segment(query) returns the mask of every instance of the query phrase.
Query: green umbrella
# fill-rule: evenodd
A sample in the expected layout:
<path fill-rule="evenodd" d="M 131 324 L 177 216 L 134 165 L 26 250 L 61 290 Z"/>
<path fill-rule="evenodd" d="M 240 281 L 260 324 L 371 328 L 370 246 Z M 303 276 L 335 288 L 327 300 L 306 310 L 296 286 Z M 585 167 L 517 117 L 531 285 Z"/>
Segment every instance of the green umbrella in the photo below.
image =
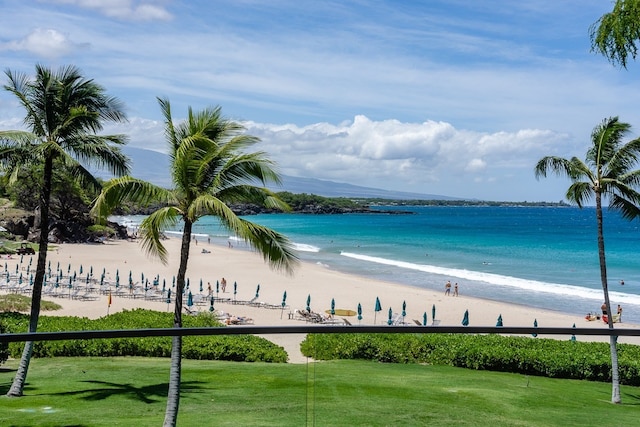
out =
<path fill-rule="evenodd" d="M 259 297 L 260 285 L 261 284 L 258 284 L 256 290 L 255 298 L 257 299 Z"/>
<path fill-rule="evenodd" d="M 306 309 L 309 313 L 311 310 L 310 306 L 311 298 L 310 294 L 309 294 L 306 301 Z"/>
<path fill-rule="evenodd" d="M 570 339 L 570 340 L 575 342 L 576 341 L 576 337 L 575 334 L 573 334 Z M 576 327 L 575 322 L 572 327 L 574 330 Z"/>
<path fill-rule="evenodd" d="M 392 325 L 393 321 L 392 318 L 393 314 L 392 309 L 390 306 L 388 313 L 388 322 L 387 320 L 388 325 Z"/>
<path fill-rule="evenodd" d="M 234 300 L 236 299 L 237 289 L 237 282 L 234 281 Z"/>
<path fill-rule="evenodd" d="M 282 306 L 281 315 L 281 320 L 282 318 L 284 309 L 286 305 L 286 301 L 287 295 L 286 289 L 283 294 L 283 297 L 281 305 Z"/>
<path fill-rule="evenodd" d="M 214 299 L 212 296 L 210 299 L 210 304 L 209 311 L 212 312 L 214 311 Z"/>
<path fill-rule="evenodd" d="M 534 328 L 537 328 L 538 326 L 538 324 L 537 319 L 534 319 L 534 323 L 533 324 Z M 532 333 L 533 338 L 534 337 L 537 337 L 537 333 Z"/>
<path fill-rule="evenodd" d="M 427 324 L 427 314 L 426 310 L 423 314 L 423 326 L 426 326 Z"/>
<path fill-rule="evenodd" d="M 219 284 L 220 286 L 218 279 L 216 282 L 216 297 L 218 297 L 219 289 Z"/>
<path fill-rule="evenodd" d="M 402 308 L 402 313 L 403 321 L 404 323 L 404 319 L 406 315 L 406 301 L 403 301 Z"/>
<path fill-rule="evenodd" d="M 362 307 L 360 303 L 358 303 L 357 309 L 358 317 L 358 321 L 361 321 L 363 317 L 362 314 Z"/>
<path fill-rule="evenodd" d="M 191 291 L 189 291 L 187 302 L 187 306 L 190 307 L 194 306 L 193 305 L 193 297 Z"/>
<path fill-rule="evenodd" d="M 503 320 L 501 314 L 500 314 L 497 320 L 496 327 L 503 327 Z"/>
<path fill-rule="evenodd" d="M 374 325 L 376 322 L 377 312 L 382 311 L 382 307 L 380 301 L 378 297 L 376 297 L 376 299 L 374 309 Z"/>
<path fill-rule="evenodd" d="M 332 316 L 335 315 L 335 299 L 332 298 L 331 303 L 331 314 Z"/>
<path fill-rule="evenodd" d="M 201 277 L 200 281 L 199 290 L 201 294 L 203 291 L 203 282 Z"/>
<path fill-rule="evenodd" d="M 461 322 L 463 326 L 468 326 L 469 324 L 469 314 L 468 310 L 469 309 L 465 310 L 463 317 L 462 322 Z"/>
<path fill-rule="evenodd" d="M 167 298 L 166 300 L 167 304 L 170 304 L 171 300 L 171 290 L 170 288 L 167 292 Z"/>
<path fill-rule="evenodd" d="M 79 270 L 79 274 L 83 274 L 83 267 L 84 266 L 80 265 Z"/>
<path fill-rule="evenodd" d="M 432 324 L 436 325 L 435 324 L 436 316 L 436 307 L 434 303 L 432 306 Z"/>

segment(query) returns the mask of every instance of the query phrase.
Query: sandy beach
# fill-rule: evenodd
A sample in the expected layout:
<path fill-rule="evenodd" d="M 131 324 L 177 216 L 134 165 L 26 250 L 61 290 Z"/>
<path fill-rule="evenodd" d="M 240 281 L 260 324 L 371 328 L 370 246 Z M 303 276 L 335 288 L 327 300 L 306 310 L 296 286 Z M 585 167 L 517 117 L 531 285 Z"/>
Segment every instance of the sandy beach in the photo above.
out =
<path fill-rule="evenodd" d="M 257 301 L 272 305 L 281 304 L 285 290 L 287 308 L 283 310 L 221 302 L 215 304 L 216 311 L 252 318 L 255 325 L 299 325 L 300 320 L 290 319 L 290 313 L 306 307 L 307 297 L 311 296 L 310 306 L 313 312 L 323 313 L 330 308 L 332 298 L 336 309 L 356 310 L 358 303 L 362 305 L 362 324 L 387 324 L 389 307 L 397 314 L 402 312 L 403 301 L 407 303 L 405 322 L 423 321 L 423 313 L 427 311 L 428 323 L 432 323 L 432 305 L 436 305 L 436 319 L 443 325 L 460 326 L 465 310 L 469 310 L 469 324 L 475 326 L 495 326 L 497 318 L 501 315 L 505 326 L 532 326 L 535 319 L 540 327 L 571 327 L 574 323 L 579 327 L 607 327 L 602 321 L 587 322 L 584 317 L 481 299 L 466 297 L 461 287 L 459 297 L 444 295 L 444 282 L 441 293 L 394 283 L 372 280 L 337 272 L 323 266 L 301 262 L 291 276 L 270 269 L 259 254 L 241 249 L 215 245 L 200 241 L 197 245 L 192 242 L 187 273 L 192 294 L 200 295 L 200 279 L 203 283 L 203 295 L 207 295 L 207 284 L 211 284 L 214 297 L 242 300 L 255 299 L 258 283 L 260 287 Z M 169 253 L 169 264 L 163 265 L 159 260 L 146 256 L 138 241 L 109 241 L 103 244 L 61 244 L 47 256 L 54 270 L 58 262 L 64 274 L 78 272 L 77 282 L 81 287 L 91 267 L 95 278 L 99 278 L 104 268 L 107 282 L 115 283 L 116 271 L 120 278 L 120 288 L 128 289 L 129 273 L 137 285 L 141 284 L 142 275 L 151 282 L 159 274 L 161 287 L 164 278 L 168 289 L 177 272 L 180 252 L 180 239 L 173 238 L 164 241 Z M 42 313 L 48 315 L 70 315 L 97 318 L 119 311 L 139 307 L 162 311 L 172 311 L 173 307 L 164 302 L 118 296 L 112 292 L 112 305 L 108 307 L 106 295 L 99 295 L 96 300 L 88 301 L 43 295 L 43 299 L 55 301 L 62 306 L 62 310 Z M 305 336 L 285 334 L 265 337 L 287 349 L 292 363 L 306 362 L 299 350 L 299 343 Z M 3 260 L 12 274 L 19 268 L 24 272 L 30 257 L 15 257 Z M 226 292 L 216 293 L 216 281 L 227 280 Z M 636 337 L 620 337 L 619 341 L 640 344 Z M 578 337 L 579 340 L 591 340 L 608 341 L 608 337 Z M 382 310 L 376 314 L 374 310 L 376 298 L 380 299 Z M 210 303 L 192 307 L 196 310 L 208 311 Z M 357 316 L 344 317 L 353 324 L 358 324 Z M 620 327 L 639 327 L 624 322 Z M 237 292 L 234 296 L 234 282 L 237 283 Z M 6 288 L 2 285 L 0 292 L 6 293 Z M 560 340 L 570 337 L 554 336 Z M 33 269 L 37 259 L 33 255 Z M 81 265 L 84 273 L 79 274 Z"/>

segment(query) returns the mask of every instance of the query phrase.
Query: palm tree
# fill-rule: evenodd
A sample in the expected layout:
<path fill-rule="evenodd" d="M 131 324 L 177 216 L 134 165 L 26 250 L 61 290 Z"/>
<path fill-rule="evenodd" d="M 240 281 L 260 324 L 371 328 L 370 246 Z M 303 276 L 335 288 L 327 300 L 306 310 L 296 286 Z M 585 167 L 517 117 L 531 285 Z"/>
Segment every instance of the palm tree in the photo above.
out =
<path fill-rule="evenodd" d="M 61 162 L 80 183 L 97 191 L 100 187 L 97 181 L 85 167 L 91 166 L 106 167 L 116 176 L 128 173 L 128 161 L 117 146 L 126 142 L 126 138 L 121 135 L 102 136 L 95 134 L 103 129 L 103 121 L 120 122 L 127 120 L 121 104 L 117 99 L 107 96 L 103 87 L 91 80 L 84 78 L 78 69 L 72 66 L 62 67 L 55 73 L 41 65 L 36 65 L 36 74 L 32 81 L 24 74 L 6 71 L 9 83 L 3 87 L 15 96 L 26 111 L 24 124 L 29 130 L 0 131 L 0 162 L 14 180 L 20 167 L 26 164 L 39 164 L 43 166 L 42 182 L 39 197 L 40 224 L 39 247 L 37 265 L 33 288 L 29 333 L 37 330 L 47 253 L 50 199 L 54 161 Z M 7 396 L 22 396 L 34 342 L 26 342 L 18 370 Z"/>
<path fill-rule="evenodd" d="M 140 228 L 143 249 L 166 264 L 168 255 L 161 241 L 162 231 L 182 220 L 183 226 L 179 269 L 177 275 L 174 312 L 174 328 L 182 327 L 182 300 L 193 224 L 203 215 L 213 215 L 219 218 L 225 228 L 247 241 L 262 254 L 264 259 L 273 267 L 291 273 L 297 259 L 287 238 L 272 230 L 237 217 L 226 204 L 230 202 L 250 202 L 273 208 L 286 209 L 287 205 L 266 188 L 254 186 L 258 183 L 280 182 L 273 163 L 261 152 L 247 153 L 246 149 L 258 142 L 257 138 L 244 134 L 244 128 L 239 124 L 222 117 L 220 107 L 195 113 L 189 107 L 187 120 L 176 126 L 173 121 L 169 101 L 165 99 L 158 99 L 165 121 L 165 131 L 171 163 L 170 170 L 174 185 L 174 189 L 164 189 L 131 177 L 116 178 L 106 183 L 92 210 L 95 216 L 103 218 L 125 199 L 136 203 L 159 202 L 164 205 L 142 221 Z M 180 393 L 182 337 L 177 336 L 172 339 L 170 378 L 164 426 L 174 426 L 177 420 Z"/>
<path fill-rule="evenodd" d="M 592 50 L 603 55 L 613 64 L 618 64 L 626 69 L 629 57 L 635 59 L 637 55 L 640 42 L 640 0 L 616 0 L 614 8 L 611 12 L 605 14 L 590 26 L 589 30 L 592 46 Z"/>
<path fill-rule="evenodd" d="M 587 152 L 585 162 L 575 157 L 568 159 L 551 156 L 545 157 L 538 162 L 535 168 L 536 177 L 546 177 L 548 171 L 558 175 L 568 177 L 572 182 L 566 193 L 566 198 L 581 208 L 587 202 L 595 197 L 598 249 L 601 281 L 608 318 L 609 329 L 614 329 L 608 289 L 603 226 L 602 200 L 604 195 L 609 201 L 609 208 L 620 212 L 624 218 L 632 220 L 640 215 L 640 194 L 636 189 L 640 181 L 640 170 L 632 170 L 639 160 L 640 154 L 640 139 L 635 139 L 625 144 L 620 141 L 630 132 L 631 126 L 626 123 L 619 122 L 618 117 L 606 119 L 592 131 L 591 146 Z M 612 403 L 621 403 L 620 393 L 617 350 L 616 346 L 617 336 L 610 335 L 610 344 L 612 371 Z"/>

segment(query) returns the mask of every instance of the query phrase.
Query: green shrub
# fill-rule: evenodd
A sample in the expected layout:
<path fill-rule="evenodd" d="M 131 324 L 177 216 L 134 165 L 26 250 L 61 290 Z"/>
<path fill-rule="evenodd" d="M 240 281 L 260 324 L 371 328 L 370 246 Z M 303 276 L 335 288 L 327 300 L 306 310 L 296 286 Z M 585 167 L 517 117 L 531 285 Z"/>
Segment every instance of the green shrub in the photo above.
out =
<path fill-rule="evenodd" d="M 82 340 L 44 341 L 34 342 L 33 357 L 94 356 L 125 356 L 170 357 L 171 351 L 171 337 L 151 337 L 147 338 L 125 338 Z M 287 362 L 287 355 L 283 348 L 272 343 L 266 339 L 250 335 L 229 336 L 189 336 L 183 338 L 183 357 L 191 359 L 242 361 Z M 40 316 L 38 331 L 43 332 L 156 328 L 173 327 L 173 313 L 168 313 L 139 309 L 129 311 L 124 311 L 93 320 L 87 318 Z M 29 316 L 21 313 L 0 313 L 0 322 L 5 324 L 8 332 L 26 332 L 28 328 Z M 183 317 L 183 327 L 226 327 L 214 317 L 206 313 L 201 315 Z M 20 357 L 24 343 L 10 343 L 9 348 L 10 355 L 16 358 Z"/>
<path fill-rule="evenodd" d="M 566 341 L 495 335 L 427 334 L 309 334 L 301 345 L 302 354 L 321 360 L 344 359 L 360 359 L 391 363 L 423 363 L 454 366 L 478 370 L 490 370 L 558 378 L 565 378 L 609 382 L 611 378 L 610 349 L 608 343 Z M 619 343 L 618 352 L 621 384 L 640 386 L 640 346 Z"/>

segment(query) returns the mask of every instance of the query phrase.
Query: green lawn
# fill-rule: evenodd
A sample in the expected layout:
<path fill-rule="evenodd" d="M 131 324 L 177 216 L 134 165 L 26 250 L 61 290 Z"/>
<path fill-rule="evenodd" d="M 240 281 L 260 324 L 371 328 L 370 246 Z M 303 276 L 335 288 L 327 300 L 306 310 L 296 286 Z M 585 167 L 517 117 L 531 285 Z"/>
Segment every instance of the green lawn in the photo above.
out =
<path fill-rule="evenodd" d="M 322 362 L 304 365 L 202 361 L 184 360 L 179 425 L 252 426 L 342 426 L 568 426 L 637 425 L 640 417 L 640 389 L 626 386 L 622 388 L 623 405 L 610 405 L 610 384 L 546 378 L 436 366 L 385 364 L 361 361 Z M 24 398 L 0 397 L 0 426 L 160 426 L 164 415 L 169 365 L 169 359 L 129 358 L 74 358 L 36 359 L 32 361 Z M 0 370 L 0 392 L 4 395 L 8 389 L 18 361 L 12 360 Z"/>

